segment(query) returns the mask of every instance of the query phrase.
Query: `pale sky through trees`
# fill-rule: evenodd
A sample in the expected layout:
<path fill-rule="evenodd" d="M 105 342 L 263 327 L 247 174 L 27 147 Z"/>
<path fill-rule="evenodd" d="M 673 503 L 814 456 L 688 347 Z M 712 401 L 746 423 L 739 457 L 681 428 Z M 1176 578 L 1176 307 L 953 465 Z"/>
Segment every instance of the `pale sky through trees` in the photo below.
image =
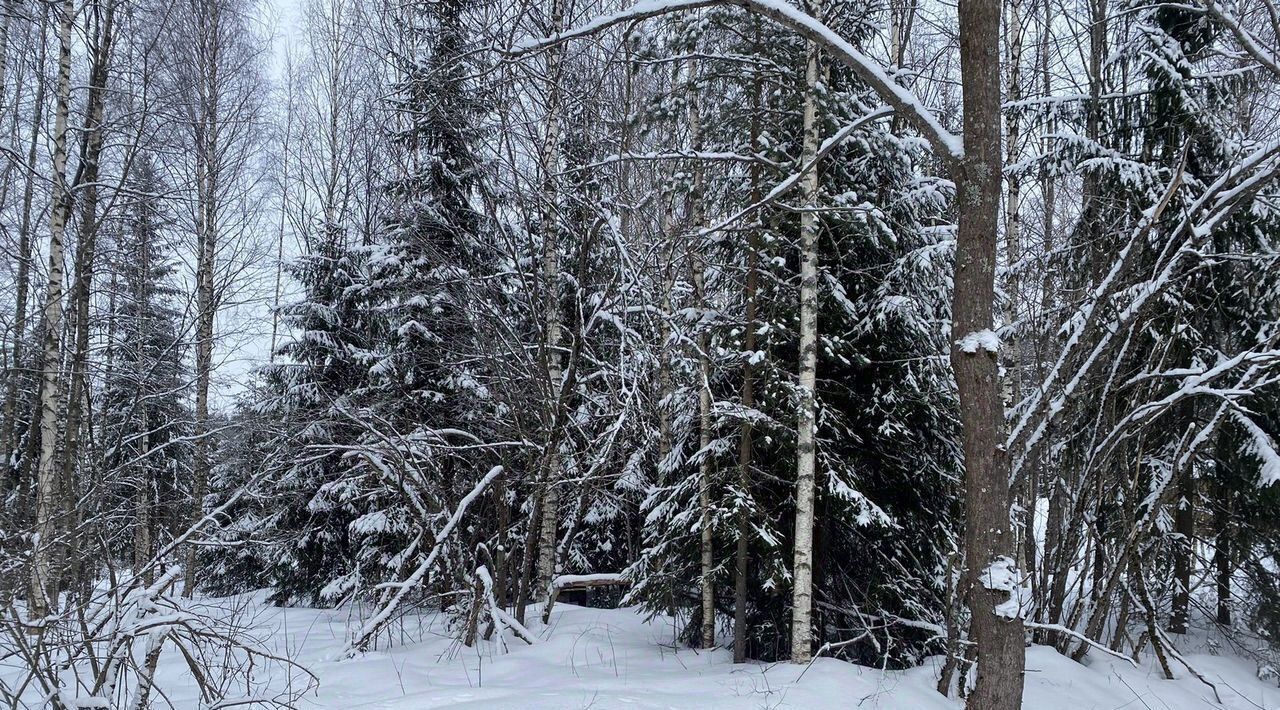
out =
<path fill-rule="evenodd" d="M 272 294 L 274 283 L 274 268 L 260 269 L 262 291 L 244 307 L 221 317 L 225 320 L 235 319 L 235 329 L 243 335 L 220 346 L 217 356 L 219 369 L 215 379 L 214 405 L 220 409 L 233 406 L 255 371 L 270 359 L 270 331 Z M 265 31 L 270 43 L 271 69 L 267 77 L 270 91 L 266 94 L 268 111 L 274 121 L 283 110 L 282 93 L 286 77 L 288 53 L 293 52 L 296 56 L 298 44 L 302 36 L 303 9 L 308 0 L 262 0 L 261 15 L 268 25 Z M 274 245 L 276 227 L 280 218 L 274 214 L 262 221 L 261 237 L 264 244 Z M 266 203 L 273 212 L 279 209 L 278 199 L 274 196 Z M 293 240 L 286 239 L 286 249 L 293 253 Z M 287 289 L 282 295 L 282 302 L 293 293 Z M 293 283 L 286 281 L 285 288 L 291 288 Z M 269 251 L 274 256 L 274 246 Z"/>

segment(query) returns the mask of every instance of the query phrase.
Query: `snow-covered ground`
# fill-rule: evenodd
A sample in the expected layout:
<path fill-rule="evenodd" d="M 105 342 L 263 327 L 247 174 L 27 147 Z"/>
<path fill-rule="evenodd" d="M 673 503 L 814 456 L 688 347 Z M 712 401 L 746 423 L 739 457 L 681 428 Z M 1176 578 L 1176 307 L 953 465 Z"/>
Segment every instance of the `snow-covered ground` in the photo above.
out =
<path fill-rule="evenodd" d="M 603 610 L 557 604 L 549 626 L 532 625 L 543 641 L 531 647 L 513 639 L 506 654 L 489 641 L 471 649 L 456 643 L 438 617 L 424 617 L 398 630 L 406 640 L 392 648 L 341 659 L 352 610 L 281 609 L 264 605 L 256 597 L 240 597 L 239 623 L 250 625 L 265 644 L 294 658 L 319 678 L 318 688 L 304 696 L 300 707 L 413 709 L 430 708 L 696 708 L 899 708 L 923 710 L 961 707 L 934 692 L 937 662 L 905 672 L 887 672 L 823 658 L 806 668 L 785 663 L 733 665 L 728 650 L 698 651 L 673 645 L 671 624 L 661 619 L 647 623 L 631 609 Z M 1086 665 L 1077 664 L 1045 647 L 1028 648 L 1026 707 L 1038 710 L 1186 710 L 1222 707 L 1244 710 L 1280 710 L 1280 688 L 1257 679 L 1252 661 L 1207 653 L 1203 639 L 1186 644 L 1187 659 L 1217 685 L 1223 704 L 1215 704 L 1212 691 L 1178 666 L 1176 681 L 1164 680 L 1150 658 L 1137 669 L 1118 659 L 1092 653 Z M 174 652 L 161 658 L 160 681 L 177 708 L 196 707 L 195 696 L 184 697 L 183 660 Z M 273 679 L 277 691 L 292 681 L 295 688 L 306 686 L 304 675 Z"/>

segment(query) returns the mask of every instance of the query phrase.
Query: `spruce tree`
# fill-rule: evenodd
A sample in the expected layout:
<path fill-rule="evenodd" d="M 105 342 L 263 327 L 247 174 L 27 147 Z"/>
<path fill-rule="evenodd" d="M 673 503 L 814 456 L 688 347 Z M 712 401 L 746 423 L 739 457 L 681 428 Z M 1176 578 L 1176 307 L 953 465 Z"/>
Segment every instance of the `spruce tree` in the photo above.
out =
<path fill-rule="evenodd" d="M 145 159 L 136 167 L 131 186 L 135 199 L 128 207 L 117 237 L 114 266 L 119 290 L 113 297 L 111 363 L 104 383 L 105 465 L 119 497 L 118 511 L 129 513 L 117 519 L 116 550 L 138 570 L 151 561 L 152 554 L 175 533 L 174 527 L 190 516 L 186 510 L 191 492 L 189 430 L 190 412 L 187 396 L 189 374 L 182 334 L 181 290 L 177 288 L 172 219 L 160 201 L 164 189 L 150 160 Z"/>

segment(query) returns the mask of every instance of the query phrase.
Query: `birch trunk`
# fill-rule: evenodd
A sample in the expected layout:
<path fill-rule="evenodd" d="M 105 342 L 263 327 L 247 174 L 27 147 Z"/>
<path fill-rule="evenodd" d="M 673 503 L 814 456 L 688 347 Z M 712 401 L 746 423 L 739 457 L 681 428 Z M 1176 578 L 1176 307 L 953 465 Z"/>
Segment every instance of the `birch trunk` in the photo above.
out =
<path fill-rule="evenodd" d="M 699 371 L 698 379 L 699 423 L 700 452 L 698 488 L 699 510 L 699 528 L 701 619 L 700 639 L 702 648 L 709 648 L 714 645 L 714 591 L 711 578 L 713 566 L 713 553 L 711 529 L 710 481 L 713 474 L 712 460 L 709 451 L 712 440 L 712 394 L 710 388 L 711 367 L 708 353 L 710 339 L 704 329 L 697 338 Z M 700 309 L 706 309 L 705 265 L 696 259 L 691 265 L 696 300 Z"/>
<path fill-rule="evenodd" d="M 152 545 L 151 541 L 152 515 L 151 493 L 152 487 L 150 467 L 144 462 L 138 466 L 139 472 L 136 478 L 134 531 L 133 548 L 133 570 L 136 575 L 140 575 L 146 585 L 151 585 L 154 567 L 150 565 Z"/>
<path fill-rule="evenodd" d="M 816 444 L 815 440 L 818 283 L 818 236 L 821 227 L 816 209 L 818 198 L 820 169 L 816 166 L 805 175 L 802 184 L 802 211 L 800 221 L 800 298 L 796 499 L 792 618 L 791 631 L 792 640 L 791 659 L 793 663 L 808 663 L 812 653 L 812 590 Z M 806 89 L 803 113 L 803 140 L 801 164 L 808 165 L 815 160 L 819 144 L 817 114 L 818 92 L 825 73 L 817 44 L 809 40 L 807 48 Z M 822 11 L 820 2 L 809 3 L 809 13 L 821 19 Z"/>
<path fill-rule="evenodd" d="M 269 361 L 274 364 L 278 344 L 280 305 L 282 293 L 284 260 L 283 248 L 285 239 L 287 216 L 290 210 L 289 197 L 291 184 L 289 169 L 290 163 L 289 159 L 295 114 L 295 105 L 293 95 L 292 63 L 288 62 L 286 70 L 286 105 L 285 128 L 281 148 L 282 154 L 286 157 L 281 162 L 281 170 L 280 211 L 277 232 L 272 311 L 272 319 Z"/>
<path fill-rule="evenodd" d="M 1007 269 L 1005 323 L 1013 325 L 1026 310 L 1019 270 L 1023 251 L 1021 210 L 1022 182 L 1019 173 L 1011 172 L 1006 176 L 1006 190 L 1004 210 L 1005 242 L 1005 260 Z M 1021 473 L 1015 493 L 1018 507 L 1022 510 L 1021 543 L 1018 547 L 1020 565 L 1029 580 L 1035 581 L 1036 549 L 1034 538 L 1034 521 L 1039 482 L 1034 467 L 1028 467 Z M 1007 102 L 1017 102 L 1024 98 L 1021 71 L 1025 25 L 1023 0 L 1010 0 L 1006 5 L 1008 12 L 1005 35 L 1007 39 Z M 1022 397 L 1023 388 L 1024 344 L 1011 338 L 1002 343 L 1001 354 L 1006 366 L 1005 403 L 1011 405 Z M 1022 145 L 1022 117 L 1017 111 L 1005 114 L 1006 138 L 1006 164 L 1014 164 L 1020 159 Z"/>
<path fill-rule="evenodd" d="M 699 385 L 699 416 L 700 450 L 704 453 L 699 463 L 699 498 L 701 629 L 700 639 L 702 648 L 711 648 L 714 644 L 715 605 L 713 580 L 714 554 L 711 521 L 711 481 L 713 474 L 713 462 L 709 452 L 712 441 L 712 393 L 710 388 L 711 366 L 709 357 L 710 339 L 704 328 L 698 335 Z M 690 224 L 695 233 L 704 226 L 704 172 L 701 162 L 694 162 L 689 212 Z M 691 69 L 691 93 L 689 108 L 690 145 L 695 153 L 702 150 L 702 129 L 697 87 L 692 85 L 697 76 L 696 61 Z M 705 263 L 694 263 L 694 282 L 699 308 L 706 309 Z"/>
<path fill-rule="evenodd" d="M 4 5 L 2 23 L 0 27 L 0 117 L 3 117 L 8 107 L 4 94 L 4 89 L 8 86 L 7 82 L 8 60 L 12 21 L 18 12 L 18 0 L 5 0 Z M 15 89 L 14 104 L 14 111 L 17 113 L 18 93 Z"/>
<path fill-rule="evenodd" d="M 70 297 L 74 320 L 74 348 L 72 353 L 64 439 L 62 480 L 66 508 L 69 512 L 78 510 L 75 501 L 77 496 L 75 475 L 88 388 L 86 383 L 89 351 L 91 289 L 96 259 L 96 246 L 99 224 L 97 213 L 99 197 L 98 183 L 104 138 L 102 125 L 110 66 L 111 47 L 114 37 L 114 2 L 108 2 L 101 13 L 101 22 L 93 44 L 86 107 L 86 116 L 80 152 L 81 160 L 75 188 L 83 190 L 80 202 L 80 222 L 73 285 Z M 79 550 L 79 535 L 71 535 L 66 552 L 68 573 L 71 579 L 79 580 L 83 564 Z M 69 529 L 77 529 L 76 513 L 72 512 Z"/>
<path fill-rule="evenodd" d="M 67 183 L 67 129 L 70 106 L 71 49 L 74 8 L 72 0 L 65 0 L 62 6 L 59 36 L 59 55 L 52 162 L 53 173 L 51 201 L 48 279 L 44 304 L 44 319 L 39 398 L 39 434 L 40 444 L 36 476 L 36 520 L 37 536 L 33 543 L 31 585 L 28 616 L 33 619 L 46 617 L 56 602 L 58 583 L 52 561 L 53 544 L 58 534 L 58 472 L 55 462 L 59 424 L 59 396 L 62 347 L 65 229 L 71 204 Z"/>
<path fill-rule="evenodd" d="M 1036 588 L 1036 612 L 1041 622 L 1058 623 L 1058 617 L 1047 615 L 1046 595 L 1050 587 L 1050 573 L 1057 568 L 1056 560 L 1066 500 L 1061 472 L 1046 467 L 1047 455 L 1043 448 L 1035 455 L 1035 468 L 1030 475 L 1039 477 L 1040 482 L 1049 485 L 1047 493 L 1048 509 L 1046 517 L 1045 538 L 1039 570 L 1039 583 Z M 1037 330 L 1039 334 L 1035 376 L 1037 382 L 1042 382 L 1047 374 L 1044 364 L 1056 340 L 1048 323 L 1048 315 L 1053 304 L 1054 282 L 1052 270 L 1047 263 L 1042 267 L 1041 288 Z M 1042 227 L 1043 239 L 1042 253 L 1047 256 L 1053 253 L 1055 238 L 1056 179 L 1047 169 L 1040 174 L 1043 203 Z M 1042 0 L 1041 31 L 1037 59 L 1043 95 L 1051 95 L 1052 80 L 1049 68 L 1049 50 L 1052 40 L 1053 11 L 1051 1 Z M 1041 142 L 1041 150 L 1048 152 L 1056 124 L 1049 117 Z M 1033 534 L 1031 545 L 1035 544 Z"/>
<path fill-rule="evenodd" d="M 206 492 L 209 473 L 209 394 L 212 364 L 213 329 L 215 314 L 214 281 L 216 233 L 216 212 L 212 204 L 215 182 L 212 176 L 205 176 L 206 185 L 200 219 L 197 270 L 196 390 L 194 440 L 192 522 L 196 524 L 203 516 L 203 502 Z M 196 545 L 187 549 L 183 597 L 191 598 L 197 584 L 199 564 Z"/>
<path fill-rule="evenodd" d="M 550 413 L 547 418 L 547 432 L 553 432 L 559 426 L 561 393 L 563 375 L 561 357 L 560 271 L 558 238 L 559 220 L 557 179 L 560 160 L 560 75 L 563 50 L 559 45 L 548 50 L 547 63 L 548 92 L 546 132 L 542 148 L 543 190 L 543 251 L 542 278 L 545 291 L 545 352 Z M 545 599 L 554 575 L 559 514 L 559 453 L 556 446 L 549 446 L 545 454 L 537 575 L 537 599 Z M 553 0 L 550 32 L 558 32 L 563 22 L 563 0 Z"/>
<path fill-rule="evenodd" d="M 214 283 L 219 226 L 220 152 L 220 114 L 219 98 L 223 35 L 220 29 L 221 19 L 219 2 L 205 2 L 197 11 L 198 19 L 204 26 L 198 36 L 203 44 L 198 51 L 201 62 L 198 114 L 193 127 L 197 191 L 196 227 L 197 239 L 196 292 L 195 394 L 193 464 L 192 524 L 196 524 L 204 517 L 203 504 L 209 478 L 209 393 L 212 369 L 213 335 L 217 307 Z M 191 598 L 197 585 L 199 561 L 196 545 L 189 545 L 186 552 L 183 597 Z"/>

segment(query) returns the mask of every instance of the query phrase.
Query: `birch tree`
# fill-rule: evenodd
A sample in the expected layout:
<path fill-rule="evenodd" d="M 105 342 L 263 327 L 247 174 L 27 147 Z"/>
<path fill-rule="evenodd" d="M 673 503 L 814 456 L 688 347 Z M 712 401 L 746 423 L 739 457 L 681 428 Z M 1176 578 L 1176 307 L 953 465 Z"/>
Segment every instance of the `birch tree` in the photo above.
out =
<path fill-rule="evenodd" d="M 797 426 L 797 450 L 794 585 L 792 612 L 792 642 L 791 659 L 793 663 L 807 663 L 811 657 L 811 613 L 813 601 L 813 532 L 815 511 L 816 409 L 815 401 L 818 336 L 818 233 L 821 228 L 817 210 L 819 189 L 817 95 L 823 86 L 825 74 L 818 44 L 810 39 L 807 44 L 806 85 L 803 112 L 803 143 L 801 161 L 807 170 L 801 188 L 802 211 L 800 221 L 800 303 Z M 811 2 L 807 10 L 817 20 L 823 19 L 821 2 Z"/>
<path fill-rule="evenodd" d="M 55 458 L 60 419 L 61 374 L 64 279 L 65 230 L 72 205 L 67 172 L 67 134 L 70 109 L 72 33 L 75 16 L 73 1 L 66 0 L 58 10 L 59 28 L 59 45 L 53 141 L 53 189 L 51 197 L 48 278 L 43 301 L 43 326 L 39 399 L 39 455 L 36 473 L 36 521 L 37 535 L 33 540 L 31 584 L 28 600 L 31 619 L 38 620 L 57 608 L 58 581 L 54 558 L 63 513 L 59 474 Z"/>

